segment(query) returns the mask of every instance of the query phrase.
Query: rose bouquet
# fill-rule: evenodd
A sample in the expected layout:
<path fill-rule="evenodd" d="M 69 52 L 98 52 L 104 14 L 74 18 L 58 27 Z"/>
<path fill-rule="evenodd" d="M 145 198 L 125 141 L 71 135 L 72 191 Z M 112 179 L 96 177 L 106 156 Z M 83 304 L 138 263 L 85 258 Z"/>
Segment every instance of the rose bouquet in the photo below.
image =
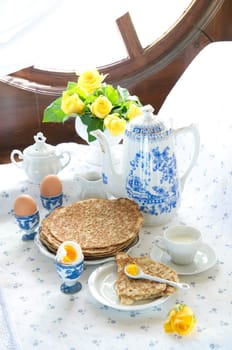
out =
<path fill-rule="evenodd" d="M 80 118 L 81 122 L 86 125 L 88 137 L 88 142 L 94 141 L 95 137 L 91 135 L 91 131 L 98 129 L 104 131 L 106 128 L 112 136 L 117 136 L 124 133 L 126 123 L 136 116 L 142 113 L 140 109 L 142 105 L 138 97 L 130 95 L 128 90 L 119 86 L 116 88 L 111 85 L 104 82 L 107 75 L 100 74 L 98 70 L 94 69 L 95 70 L 86 71 L 79 75 L 78 76 L 77 82 L 68 82 L 66 89 L 63 91 L 62 95 L 50 104 L 44 111 L 43 122 L 65 122 L 68 118 L 73 117 Z"/>

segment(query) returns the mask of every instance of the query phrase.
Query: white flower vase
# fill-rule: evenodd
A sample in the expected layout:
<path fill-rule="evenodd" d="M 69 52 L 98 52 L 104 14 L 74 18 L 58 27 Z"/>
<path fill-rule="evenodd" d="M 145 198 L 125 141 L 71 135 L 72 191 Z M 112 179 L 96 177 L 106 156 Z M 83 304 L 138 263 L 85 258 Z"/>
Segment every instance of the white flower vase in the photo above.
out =
<path fill-rule="evenodd" d="M 75 129 L 77 133 L 90 147 L 87 155 L 85 155 L 85 161 L 89 163 L 97 166 L 101 166 L 102 162 L 102 153 L 100 147 L 99 141 L 97 140 L 90 142 L 88 140 L 87 125 L 83 124 L 80 118 L 76 116 L 75 121 Z M 123 138 L 123 134 L 122 134 L 118 136 L 112 136 L 109 132 L 108 130 L 104 130 L 104 133 L 108 140 L 109 144 L 112 149 L 112 154 L 115 164 L 119 162 L 120 155 L 118 153 L 118 149 L 121 148 L 119 144 L 120 142 Z"/>

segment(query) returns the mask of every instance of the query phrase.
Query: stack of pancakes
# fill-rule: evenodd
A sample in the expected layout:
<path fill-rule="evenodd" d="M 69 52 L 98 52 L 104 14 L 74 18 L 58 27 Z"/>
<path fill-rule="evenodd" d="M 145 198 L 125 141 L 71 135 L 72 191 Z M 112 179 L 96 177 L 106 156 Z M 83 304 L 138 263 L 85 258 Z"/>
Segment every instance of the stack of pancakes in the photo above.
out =
<path fill-rule="evenodd" d="M 120 304 L 130 305 L 140 301 L 148 300 L 152 300 L 156 299 L 160 297 L 167 296 L 175 292 L 175 288 L 166 284 L 152 281 L 144 279 L 132 279 L 127 276 L 124 271 L 125 266 L 130 263 L 137 264 L 144 272 L 148 274 L 177 282 L 179 281 L 178 276 L 175 270 L 166 265 L 151 259 L 147 256 L 139 257 L 130 257 L 127 253 L 121 252 L 115 255 L 117 269 L 116 292 L 120 300 Z"/>
<path fill-rule="evenodd" d="M 42 221 L 40 231 L 40 240 L 51 252 L 56 253 L 61 243 L 67 240 L 73 240 L 80 244 L 85 259 L 96 259 L 113 256 L 118 252 L 125 249 L 138 239 L 139 232 L 143 222 L 143 217 L 136 203 L 130 199 L 124 198 L 110 200 L 93 198 L 80 201 L 71 204 L 54 210 L 51 214 Z"/>

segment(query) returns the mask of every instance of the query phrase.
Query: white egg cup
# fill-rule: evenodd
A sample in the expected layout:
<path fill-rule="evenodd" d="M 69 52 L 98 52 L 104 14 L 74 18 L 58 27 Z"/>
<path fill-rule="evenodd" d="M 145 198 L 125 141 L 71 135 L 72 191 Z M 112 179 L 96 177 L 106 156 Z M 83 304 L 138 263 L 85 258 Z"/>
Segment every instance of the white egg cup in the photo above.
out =
<path fill-rule="evenodd" d="M 60 262 L 56 260 L 55 265 L 56 263 L 56 269 L 58 274 L 60 278 L 63 282 L 60 287 L 60 289 L 63 293 L 68 294 L 73 294 L 78 292 L 82 289 L 82 285 L 78 280 L 84 270 L 84 258 L 81 262 L 72 264 L 68 264 L 60 263 Z"/>
<path fill-rule="evenodd" d="M 40 216 L 39 211 L 37 211 L 31 215 L 25 216 L 20 216 L 15 214 L 15 217 L 19 227 L 20 227 L 21 230 L 25 232 L 22 236 L 22 239 L 23 241 L 34 240 L 35 234 L 36 236 L 38 225 L 39 227 L 40 220 Z"/>

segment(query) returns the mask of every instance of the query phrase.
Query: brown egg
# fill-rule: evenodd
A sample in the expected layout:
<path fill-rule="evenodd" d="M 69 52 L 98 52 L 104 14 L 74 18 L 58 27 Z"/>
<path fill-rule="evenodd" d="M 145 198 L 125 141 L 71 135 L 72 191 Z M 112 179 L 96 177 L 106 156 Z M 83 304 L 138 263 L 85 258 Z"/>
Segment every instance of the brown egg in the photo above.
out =
<path fill-rule="evenodd" d="M 62 193 L 62 184 L 59 178 L 55 175 L 48 175 L 44 177 L 40 185 L 40 192 L 42 196 L 44 196 L 49 197 L 58 195 Z"/>
<path fill-rule="evenodd" d="M 36 203 L 33 198 L 29 195 L 25 194 L 22 194 L 17 197 L 14 203 L 14 211 L 15 215 L 20 216 L 28 216 L 34 214 L 38 209 L 38 207 Z"/>

